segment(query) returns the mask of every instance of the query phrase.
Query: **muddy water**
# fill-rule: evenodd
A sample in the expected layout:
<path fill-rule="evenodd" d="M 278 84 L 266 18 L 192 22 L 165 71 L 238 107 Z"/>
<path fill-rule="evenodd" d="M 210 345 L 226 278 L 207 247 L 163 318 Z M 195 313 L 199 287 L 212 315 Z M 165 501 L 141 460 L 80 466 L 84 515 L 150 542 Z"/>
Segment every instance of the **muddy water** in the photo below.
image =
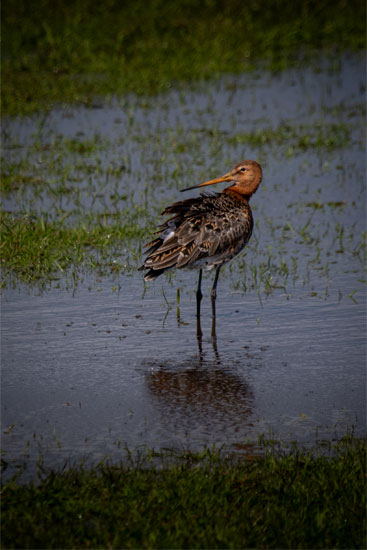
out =
<path fill-rule="evenodd" d="M 145 286 L 139 272 L 101 278 L 88 273 L 77 283 L 41 291 L 20 286 L 2 291 L 2 443 L 5 461 L 14 464 L 43 455 L 46 464 L 54 465 L 88 456 L 92 463 L 107 456 L 117 459 L 124 456 L 124 447 L 134 450 L 140 446 L 200 449 L 213 443 L 240 451 L 262 433 L 311 445 L 316 437 L 328 439 L 345 434 L 352 425 L 357 434 L 365 434 L 365 365 L 366 351 L 365 282 L 362 235 L 365 230 L 365 190 L 364 125 L 360 107 L 365 97 L 363 61 L 347 56 L 336 69 L 290 71 L 278 77 L 266 74 L 224 80 L 191 92 L 175 92 L 144 105 L 136 99 L 92 110 L 70 108 L 53 111 L 41 125 L 38 118 L 8 122 L 7 137 L 23 147 L 8 147 L 9 159 L 29 158 L 49 163 L 50 147 L 34 150 L 35 139 L 50 143 L 57 136 L 93 136 L 96 130 L 111 140 L 111 146 L 91 156 L 90 163 L 100 160 L 99 166 L 110 166 L 124 158 L 128 169 L 114 181 L 86 175 L 76 202 L 71 194 L 62 206 L 75 214 L 119 207 L 108 203 L 110 189 L 128 194 L 132 205 L 144 200 L 152 217 L 158 214 L 157 204 L 179 198 L 177 190 L 208 175 L 217 176 L 243 157 L 258 159 L 264 167 L 264 183 L 252 201 L 256 220 L 254 236 L 245 257 L 241 256 L 224 269 L 218 286 L 216 338 L 211 337 L 211 316 L 208 292 L 211 282 L 209 274 L 203 281 L 202 324 L 203 340 L 196 337 L 195 302 L 196 273 L 184 272 Z M 342 123 L 347 126 L 350 138 L 336 148 L 316 147 L 289 151 L 289 147 L 271 142 L 247 147 L 226 138 L 259 127 L 277 126 L 282 122 L 295 125 Z M 60 200 L 54 198 L 52 173 L 48 190 L 43 193 L 15 193 L 2 202 L 7 210 L 48 210 L 50 216 L 60 208 Z M 189 142 L 200 128 L 200 139 L 192 146 L 176 148 Z M 266 285 L 258 270 L 269 264 Z M 154 181 L 143 197 L 146 174 Z M 71 154 L 69 162 L 77 164 L 77 158 Z M 181 292 L 178 308 L 177 287 Z"/>

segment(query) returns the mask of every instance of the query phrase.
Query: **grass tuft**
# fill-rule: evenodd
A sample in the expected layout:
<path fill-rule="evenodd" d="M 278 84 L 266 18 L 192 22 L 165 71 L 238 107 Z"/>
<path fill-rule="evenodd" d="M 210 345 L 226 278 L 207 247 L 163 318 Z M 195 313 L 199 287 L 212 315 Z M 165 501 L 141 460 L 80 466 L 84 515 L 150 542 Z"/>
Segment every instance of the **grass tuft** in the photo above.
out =
<path fill-rule="evenodd" d="M 17 279 L 30 284 L 41 279 L 47 280 L 63 272 L 72 266 L 76 268 L 81 265 L 101 268 L 105 264 L 109 265 L 110 271 L 115 271 L 124 267 L 115 260 L 122 256 L 122 249 L 127 246 L 131 239 L 142 236 L 146 231 L 127 213 L 121 213 L 122 218 L 120 224 L 118 219 L 110 223 L 105 219 L 92 222 L 88 220 L 79 220 L 77 225 L 70 226 L 58 219 L 51 221 L 41 217 L 34 217 L 26 215 L 20 216 L 4 213 L 1 219 L 1 242 L 0 246 L 2 271 L 4 277 L 15 275 Z"/>

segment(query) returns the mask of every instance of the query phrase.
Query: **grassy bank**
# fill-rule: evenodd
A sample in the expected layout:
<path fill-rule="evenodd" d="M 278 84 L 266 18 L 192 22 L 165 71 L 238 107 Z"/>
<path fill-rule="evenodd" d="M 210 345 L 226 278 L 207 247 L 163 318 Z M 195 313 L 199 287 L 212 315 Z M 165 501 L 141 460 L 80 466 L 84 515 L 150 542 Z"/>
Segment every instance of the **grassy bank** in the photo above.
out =
<path fill-rule="evenodd" d="M 148 94 L 166 90 L 176 83 L 206 79 L 224 73 L 239 73 L 254 68 L 260 59 L 267 68 L 282 69 L 299 63 L 302 58 L 339 51 L 364 49 L 365 45 L 365 4 L 362 0 L 342 1 L 323 0 L 319 2 L 302 0 L 295 4 L 286 0 L 241 2 L 234 0 L 207 1 L 199 3 L 195 0 L 178 0 L 174 2 L 134 0 L 121 3 L 115 0 L 109 0 L 103 3 L 87 0 L 72 2 L 48 0 L 30 2 L 9 0 L 2 5 L 2 39 L 3 111 L 12 115 L 28 113 L 50 107 L 53 103 L 76 101 L 91 105 L 96 95 L 117 94 L 132 92 Z"/>
<path fill-rule="evenodd" d="M 235 461 L 221 457 L 218 452 L 186 453 L 180 460 L 148 454 L 134 465 L 117 467 L 102 465 L 91 471 L 81 467 L 58 473 L 50 473 L 38 484 L 19 485 L 15 479 L 7 483 L 2 488 L 2 544 L 4 548 L 272 548 L 365 548 L 366 540 L 365 520 L 366 440 L 347 437 L 335 445 L 329 458 L 316 451 L 312 453 L 294 448 L 289 454 L 280 455 L 269 451 L 261 458 L 246 458 Z"/>

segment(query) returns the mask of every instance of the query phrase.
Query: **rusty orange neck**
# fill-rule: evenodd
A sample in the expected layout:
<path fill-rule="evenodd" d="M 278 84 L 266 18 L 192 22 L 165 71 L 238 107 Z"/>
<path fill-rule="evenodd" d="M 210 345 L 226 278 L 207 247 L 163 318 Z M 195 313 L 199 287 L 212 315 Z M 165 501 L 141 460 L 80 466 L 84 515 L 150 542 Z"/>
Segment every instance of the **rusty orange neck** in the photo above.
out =
<path fill-rule="evenodd" d="M 246 190 L 242 189 L 238 186 L 237 185 L 233 185 L 223 190 L 223 193 L 231 194 L 236 196 L 236 198 L 240 199 L 240 200 L 248 202 L 253 193 L 254 192 L 250 192 L 250 193 Z"/>

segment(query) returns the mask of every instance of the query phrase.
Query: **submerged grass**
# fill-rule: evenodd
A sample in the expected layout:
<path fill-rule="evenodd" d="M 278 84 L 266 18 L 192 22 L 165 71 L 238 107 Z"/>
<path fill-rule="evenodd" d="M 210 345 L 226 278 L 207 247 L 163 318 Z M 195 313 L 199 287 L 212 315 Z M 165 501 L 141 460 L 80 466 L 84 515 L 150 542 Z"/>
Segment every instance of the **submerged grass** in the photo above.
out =
<path fill-rule="evenodd" d="M 302 58 L 339 51 L 365 49 L 365 3 L 361 0 L 314 1 L 302 0 L 294 4 L 285 0 L 240 2 L 233 0 L 206 1 L 199 4 L 194 0 L 178 0 L 174 2 L 134 0 L 123 3 L 113 0 L 101 4 L 92 0 L 79 0 L 73 3 L 49 0 L 23 2 L 9 0 L 2 5 L 2 68 L 3 80 L 2 95 L 4 112 L 14 115 L 43 110 L 54 103 L 76 101 L 92 106 L 96 95 L 117 94 L 129 92 L 148 94 L 168 90 L 174 83 L 208 79 L 224 73 L 240 73 L 255 67 L 260 59 L 267 68 L 282 69 L 299 63 Z"/>
<path fill-rule="evenodd" d="M 261 458 L 228 459 L 215 451 L 206 451 L 200 454 L 186 453 L 178 459 L 150 452 L 131 466 L 102 464 L 90 471 L 81 465 L 62 472 L 45 474 L 39 483 L 19 484 L 15 478 L 4 484 L 2 491 L 2 545 L 7 548 L 288 548 L 366 548 L 365 490 L 366 476 L 366 440 L 348 436 L 335 444 L 324 456 L 320 450 L 312 452 L 294 448 L 286 454 L 280 454 L 271 447 Z"/>
<path fill-rule="evenodd" d="M 288 150 L 306 150 L 314 148 L 325 148 L 329 150 L 344 147 L 349 144 L 351 131 L 353 129 L 344 124 L 324 124 L 304 125 L 297 126 L 286 124 L 281 125 L 277 128 L 265 128 L 259 129 L 253 132 L 243 132 L 228 138 L 229 143 L 240 144 L 246 144 L 258 147 L 267 144 L 274 146 L 287 145 Z"/>

